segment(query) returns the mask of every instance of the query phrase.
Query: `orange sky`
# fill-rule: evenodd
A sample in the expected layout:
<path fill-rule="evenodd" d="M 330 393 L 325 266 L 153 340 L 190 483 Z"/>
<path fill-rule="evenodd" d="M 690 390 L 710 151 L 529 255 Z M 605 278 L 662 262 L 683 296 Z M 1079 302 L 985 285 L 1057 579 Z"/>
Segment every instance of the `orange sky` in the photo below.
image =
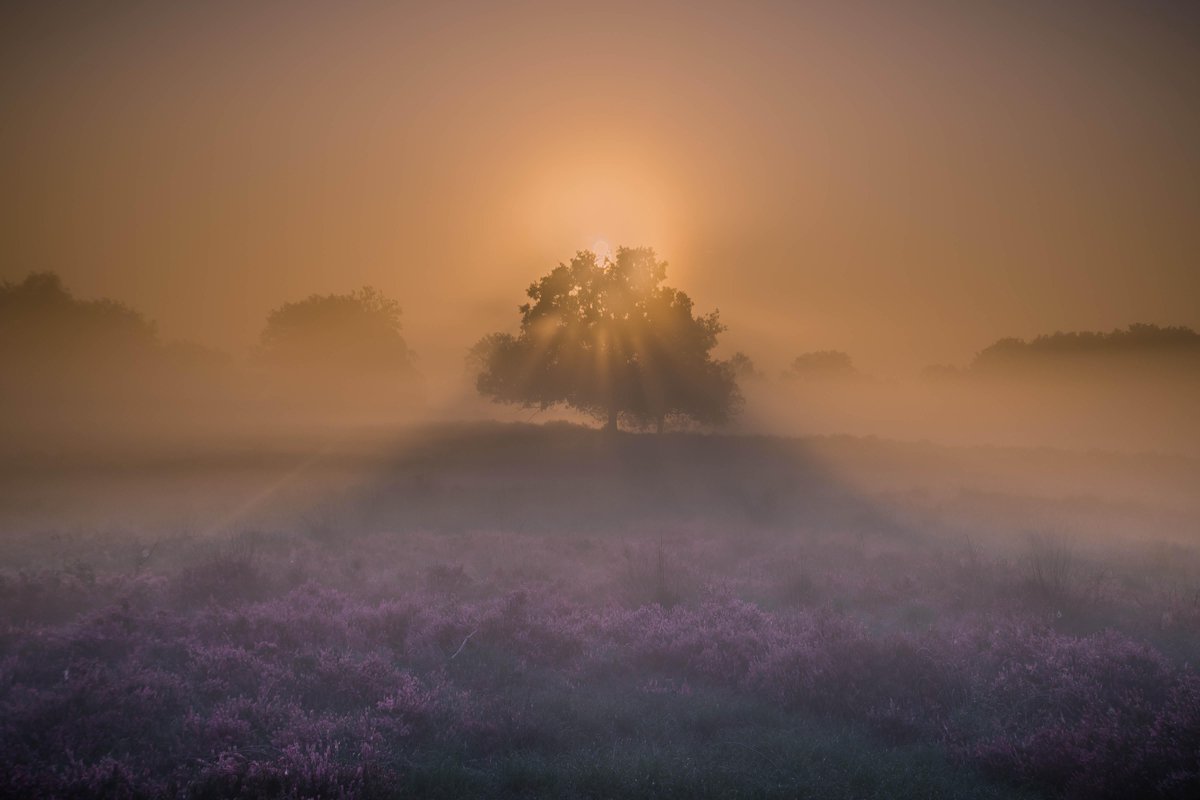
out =
<path fill-rule="evenodd" d="M 670 263 L 669 282 L 690 292 L 702 311 L 718 305 L 730 329 L 723 350 L 746 349 L 772 373 L 805 349 L 844 348 L 868 371 L 902 373 L 932 362 L 964 362 L 994 338 L 1064 329 L 1107 329 L 1136 321 L 1200 325 L 1200 11 L 1184 2 L 1130 2 L 527 3 L 67 3 L 6 3 L 0 15 L 0 213 L 0 278 L 18 278 L 33 269 L 57 269 L 80 295 L 122 298 L 157 319 L 165 338 L 187 337 L 239 352 L 253 342 L 269 308 L 314 292 L 344 292 L 370 282 L 402 302 L 410 342 L 429 368 L 453 364 L 481 333 L 514 327 L 526 284 L 596 240 L 655 246 Z"/>

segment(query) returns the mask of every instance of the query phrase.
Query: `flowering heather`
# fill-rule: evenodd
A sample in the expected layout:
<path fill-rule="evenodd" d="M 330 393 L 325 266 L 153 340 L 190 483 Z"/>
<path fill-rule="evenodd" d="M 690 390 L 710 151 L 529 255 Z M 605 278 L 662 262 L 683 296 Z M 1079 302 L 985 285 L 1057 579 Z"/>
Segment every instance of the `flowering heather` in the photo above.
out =
<path fill-rule="evenodd" d="M 968 570 L 915 584 L 905 575 L 931 573 L 944 557 L 931 550 L 892 562 L 861 552 L 857 583 L 831 562 L 846 558 L 834 543 L 808 542 L 803 594 L 794 571 L 763 569 L 793 556 L 789 541 L 767 542 L 719 575 L 708 570 L 723 554 L 721 539 L 608 541 L 480 534 L 453 543 L 479 559 L 467 564 L 444 561 L 444 536 L 364 537 L 352 549 L 283 535 L 185 560 L 189 566 L 126 574 L 55 570 L 6 574 L 0 587 L 4 617 L 0 637 L 0 793 L 10 796 L 219 797 L 375 797 L 470 794 L 588 796 L 796 796 L 938 796 L 1193 797 L 1200 784 L 1200 674 L 1128 630 L 1070 631 L 1035 598 L 971 603 L 959 596 L 969 580 L 979 592 L 981 576 Z M 998 563 L 988 568 L 989 580 L 1015 591 L 1022 584 Z M 809 759 L 844 759 L 844 774 Z M 911 609 L 894 613 L 901 594 Z"/>

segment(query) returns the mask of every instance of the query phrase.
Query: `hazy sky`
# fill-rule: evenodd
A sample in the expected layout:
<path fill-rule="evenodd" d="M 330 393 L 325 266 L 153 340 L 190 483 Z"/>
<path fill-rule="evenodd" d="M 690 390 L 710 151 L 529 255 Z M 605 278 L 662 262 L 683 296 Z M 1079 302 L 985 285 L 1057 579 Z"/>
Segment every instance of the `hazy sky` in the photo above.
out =
<path fill-rule="evenodd" d="M 430 365 L 452 360 L 485 331 L 514 328 L 526 284 L 594 241 L 653 245 L 670 263 L 669 282 L 690 292 L 702 311 L 718 305 L 730 330 L 723 351 L 745 348 L 773 373 L 798 351 L 847 349 L 865 369 L 883 373 L 966 359 L 998 336 L 1066 329 L 1106 329 L 1136 321 L 1200 325 L 1200 5 L 1192 2 L 839 2 L 826 3 L 266 3 L 5 3 L 0 11 L 0 277 L 16 278 L 33 269 L 57 269 L 80 295 L 122 298 L 157 319 L 165 338 L 186 337 L 237 351 L 252 344 L 270 307 L 315 292 L 344 292 L 369 282 L 402 301 L 410 342 Z"/>

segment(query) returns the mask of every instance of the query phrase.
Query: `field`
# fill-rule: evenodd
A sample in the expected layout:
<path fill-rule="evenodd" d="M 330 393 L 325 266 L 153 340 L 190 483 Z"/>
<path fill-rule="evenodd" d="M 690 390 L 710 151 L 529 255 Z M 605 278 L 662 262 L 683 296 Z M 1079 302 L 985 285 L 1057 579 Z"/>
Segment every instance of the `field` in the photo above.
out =
<path fill-rule="evenodd" d="M 612 436 L 580 427 L 483 424 L 350 433 L 332 440 L 291 436 L 237 444 L 197 441 L 137 450 L 26 454 L 0 464 L 0 796 L 57 797 L 949 797 L 1196 797 L 1200 783 L 1200 463 L 1186 458 L 990 448 L 954 448 L 845 437 L 793 439 L 685 434 Z"/>

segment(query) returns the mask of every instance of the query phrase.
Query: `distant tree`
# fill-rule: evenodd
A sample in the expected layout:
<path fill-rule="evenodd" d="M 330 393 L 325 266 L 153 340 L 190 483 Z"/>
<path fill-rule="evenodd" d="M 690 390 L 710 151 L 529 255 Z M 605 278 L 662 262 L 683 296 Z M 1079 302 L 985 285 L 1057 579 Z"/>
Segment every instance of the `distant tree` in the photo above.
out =
<path fill-rule="evenodd" d="M 172 370 L 172 381 L 182 372 L 207 376 L 234 368 L 233 359 L 226 353 L 189 341 L 160 343 L 155 324 L 141 313 L 119 302 L 110 299 L 80 300 L 74 297 L 57 274 L 45 272 L 29 274 L 21 283 L 0 282 L 0 352 L 8 364 L 15 359 L 38 363 L 45 371 L 68 372 L 84 368 L 111 376 L 112 370 L 119 368 L 145 368 L 149 372 L 143 377 L 154 377 L 153 371 Z"/>
<path fill-rule="evenodd" d="M 402 335 L 400 304 L 370 286 L 348 294 L 313 295 L 302 301 L 286 303 L 270 313 L 260 339 L 259 361 L 285 378 L 289 387 L 311 397 L 353 404 L 376 400 L 387 403 L 387 396 L 407 388 L 417 376 L 414 356 Z"/>
<path fill-rule="evenodd" d="M 271 312 L 261 336 L 261 357 L 266 363 L 291 368 L 345 371 L 380 370 L 401 373 L 408 373 L 414 368 L 413 357 L 401 333 L 401 310 L 399 304 L 372 287 L 365 287 L 349 294 L 313 295 L 302 301 L 287 303 Z"/>
<path fill-rule="evenodd" d="M 51 271 L 30 274 L 20 283 L 0 282 L 0 355 L 7 364 L 20 363 L 54 369 L 69 363 L 82 366 L 111 366 L 110 362 L 127 362 L 151 352 L 158 345 L 155 325 L 140 313 L 119 302 L 107 299 L 85 301 L 77 299 L 67 290 L 59 276 Z"/>
<path fill-rule="evenodd" d="M 1089 358 L 1136 357 L 1140 359 L 1163 357 L 1200 356 L 1200 335 L 1188 327 L 1176 326 L 1161 327 L 1156 325 L 1140 323 L 1106 333 L 1100 332 L 1060 332 L 1039 336 L 1029 342 L 1016 338 L 1000 339 L 977 354 L 971 365 L 972 369 L 986 369 L 1059 363 L 1065 358 Z"/>
<path fill-rule="evenodd" d="M 582 250 L 567 264 L 561 264 L 526 290 L 531 302 L 520 306 L 521 323 L 518 335 L 495 333 L 484 337 L 471 350 L 467 358 L 478 367 L 477 391 L 494 401 L 543 408 L 563 404 L 605 421 L 607 429 L 616 430 L 619 418 L 634 426 L 663 428 L 669 419 L 716 425 L 727 423 L 742 405 L 732 365 L 712 359 L 711 353 L 723 329 L 716 312 L 694 317 L 692 300 L 683 292 L 664 285 L 666 266 L 650 248 L 619 248 L 613 258 L 600 261 L 594 253 Z"/>
<path fill-rule="evenodd" d="M 727 362 L 737 380 L 742 381 L 746 381 L 761 380 L 765 378 L 765 374 L 758 370 L 752 359 L 743 352 L 737 351 L 729 358 Z"/>
<path fill-rule="evenodd" d="M 851 377 L 857 374 L 850 356 L 844 352 L 827 350 L 809 352 L 797 356 L 782 376 L 785 380 L 819 380 Z"/>
<path fill-rule="evenodd" d="M 58 436 L 73 442 L 79 435 L 128 430 L 127 424 L 140 424 L 164 405 L 150 395 L 158 384 L 163 358 L 154 323 L 134 309 L 110 299 L 84 300 L 76 298 L 54 272 L 32 273 L 19 282 L 0 282 L 0 440 L 33 442 L 40 446 Z"/>

